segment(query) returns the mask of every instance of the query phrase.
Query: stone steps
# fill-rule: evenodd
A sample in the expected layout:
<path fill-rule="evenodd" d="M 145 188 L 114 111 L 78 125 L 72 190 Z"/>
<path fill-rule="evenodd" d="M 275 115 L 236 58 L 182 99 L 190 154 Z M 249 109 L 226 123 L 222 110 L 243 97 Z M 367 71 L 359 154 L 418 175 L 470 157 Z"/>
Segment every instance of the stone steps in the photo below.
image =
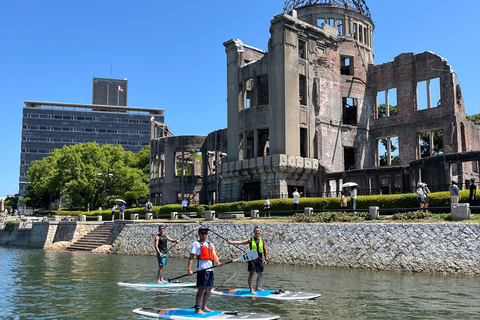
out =
<path fill-rule="evenodd" d="M 104 223 L 78 240 L 78 241 L 68 247 L 67 249 L 70 250 L 90 251 L 103 245 L 107 244 L 107 240 L 111 230 L 113 226 L 113 222 L 104 222 Z"/>

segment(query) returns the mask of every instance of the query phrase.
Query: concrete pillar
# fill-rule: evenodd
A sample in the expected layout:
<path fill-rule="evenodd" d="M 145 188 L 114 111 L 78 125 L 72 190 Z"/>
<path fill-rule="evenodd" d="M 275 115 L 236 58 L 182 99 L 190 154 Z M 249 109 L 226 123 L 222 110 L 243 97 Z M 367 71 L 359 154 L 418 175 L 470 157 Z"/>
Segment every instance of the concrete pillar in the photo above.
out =
<path fill-rule="evenodd" d="M 178 212 L 171 212 L 171 220 L 175 220 L 178 219 Z"/>
<path fill-rule="evenodd" d="M 259 210 L 251 210 L 251 219 L 257 219 L 259 216 Z"/>
<path fill-rule="evenodd" d="M 451 212 L 452 220 L 458 221 L 459 220 L 463 220 L 470 219 L 471 212 L 469 207 L 469 203 L 459 203 L 457 204 L 451 204 Z"/>
<path fill-rule="evenodd" d="M 80 221 L 86 221 L 86 215 L 80 215 Z"/>
<path fill-rule="evenodd" d="M 102 221 L 103 219 L 102 215 L 98 215 L 97 217 L 97 221 Z"/>
<path fill-rule="evenodd" d="M 130 216 L 130 220 L 138 220 L 138 214 L 134 214 L 133 212 Z"/>
<path fill-rule="evenodd" d="M 0 212 L 1 212 L 3 213 L 5 209 L 4 206 L 4 202 L 6 201 L 2 198 L 1 200 L 0 198 Z"/>
<path fill-rule="evenodd" d="M 370 219 L 373 220 L 378 219 L 379 215 L 379 207 L 374 206 L 370 206 L 372 207 L 369 207 L 369 211 Z"/>
<path fill-rule="evenodd" d="M 309 207 L 305 207 L 304 210 L 304 214 L 308 216 L 311 216 L 313 212 L 313 208 Z"/>
<path fill-rule="evenodd" d="M 215 219 L 215 211 L 205 211 L 205 221 L 211 221 Z"/>
<path fill-rule="evenodd" d="M 145 218 L 146 220 L 150 220 L 153 219 L 153 213 L 146 213 Z"/>

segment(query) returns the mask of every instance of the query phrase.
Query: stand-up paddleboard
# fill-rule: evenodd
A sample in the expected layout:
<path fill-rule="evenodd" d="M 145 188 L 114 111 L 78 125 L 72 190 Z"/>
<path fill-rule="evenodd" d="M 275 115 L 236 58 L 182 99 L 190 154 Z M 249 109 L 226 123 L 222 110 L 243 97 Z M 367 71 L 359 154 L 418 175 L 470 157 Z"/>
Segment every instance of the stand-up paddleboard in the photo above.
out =
<path fill-rule="evenodd" d="M 153 283 L 144 283 L 140 282 L 136 283 L 126 282 L 119 282 L 118 285 L 122 286 L 138 288 L 171 288 L 192 287 L 196 287 L 196 283 L 177 282 Z"/>
<path fill-rule="evenodd" d="M 237 319 L 260 320 L 271 320 L 278 319 L 281 317 L 274 315 L 270 314 L 258 313 L 246 313 L 234 311 L 232 312 L 223 311 L 219 311 L 207 312 L 205 315 L 195 314 L 195 309 L 182 309 L 178 308 L 166 309 L 144 308 L 133 309 L 133 312 L 139 315 L 150 317 L 163 319 L 182 320 L 197 319 L 220 320 L 233 320 Z"/>
<path fill-rule="evenodd" d="M 318 298 L 322 295 L 317 293 L 300 292 L 296 292 L 280 290 L 274 291 L 275 290 L 254 291 L 258 294 L 251 294 L 249 289 L 222 289 L 214 288 L 211 292 L 214 294 L 229 296 L 246 297 L 257 297 L 268 298 L 278 300 L 305 300 Z"/>

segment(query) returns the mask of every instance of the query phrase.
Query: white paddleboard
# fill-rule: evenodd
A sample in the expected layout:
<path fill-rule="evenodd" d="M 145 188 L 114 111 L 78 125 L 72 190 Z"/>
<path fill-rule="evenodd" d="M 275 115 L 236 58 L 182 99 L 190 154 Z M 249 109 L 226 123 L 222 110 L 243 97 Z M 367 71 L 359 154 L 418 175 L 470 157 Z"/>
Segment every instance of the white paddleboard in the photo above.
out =
<path fill-rule="evenodd" d="M 222 289 L 214 288 L 211 292 L 214 294 L 229 296 L 244 297 L 257 297 L 273 299 L 278 300 L 305 300 L 318 298 L 322 295 L 317 293 L 300 292 L 296 292 L 279 290 L 275 291 L 274 290 L 254 291 L 258 294 L 251 294 L 249 289 Z"/>
<path fill-rule="evenodd" d="M 279 319 L 280 317 L 275 315 L 260 313 L 246 313 L 234 311 L 233 312 L 221 311 L 217 311 L 209 312 L 204 315 L 195 314 L 195 309 L 184 309 L 178 308 L 166 309 L 144 308 L 133 309 L 133 312 L 139 315 L 156 318 L 165 319 L 183 320 L 194 319 L 224 320 L 246 319 L 249 320 L 270 320 Z"/>
<path fill-rule="evenodd" d="M 171 288 L 192 287 L 196 287 L 196 283 L 172 282 L 174 283 L 169 282 L 161 283 L 144 283 L 140 282 L 136 283 L 126 282 L 119 282 L 118 285 L 123 286 L 141 288 Z"/>

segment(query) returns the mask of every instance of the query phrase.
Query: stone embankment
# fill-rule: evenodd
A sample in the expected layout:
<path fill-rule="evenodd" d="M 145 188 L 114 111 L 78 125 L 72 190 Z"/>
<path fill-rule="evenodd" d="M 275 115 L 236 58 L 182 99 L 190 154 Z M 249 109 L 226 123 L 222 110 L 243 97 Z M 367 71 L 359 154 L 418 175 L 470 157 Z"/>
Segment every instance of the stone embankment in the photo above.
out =
<path fill-rule="evenodd" d="M 354 223 L 311 224 L 291 223 L 230 223 L 210 222 L 205 224 L 212 228 L 208 238 L 215 246 L 221 261 L 228 261 L 238 257 L 242 252 L 237 247 L 227 244 L 225 240 L 241 240 L 251 237 L 254 225 L 260 225 L 262 229 L 262 237 L 267 241 L 270 263 L 283 264 L 400 271 L 417 272 L 434 272 L 454 274 L 480 275 L 480 223 L 410 223 L 406 224 L 394 223 Z M 74 242 L 85 232 L 95 227 L 95 223 L 66 222 L 55 223 L 39 222 L 33 224 L 31 229 L 24 230 L 16 228 L 11 233 L 0 229 L 0 245 L 23 246 L 50 249 L 63 249 L 67 244 L 63 241 Z M 128 221 L 115 221 L 108 243 L 113 242 L 113 246 L 106 245 L 97 249 L 97 253 L 111 253 L 134 255 L 155 255 L 154 240 L 159 224 Z M 191 243 L 196 240 L 198 224 L 182 222 L 166 223 L 166 234 L 172 238 L 183 240 L 180 244 L 169 243 L 169 257 L 188 258 Z M 246 251 L 249 246 L 243 246 Z"/>

